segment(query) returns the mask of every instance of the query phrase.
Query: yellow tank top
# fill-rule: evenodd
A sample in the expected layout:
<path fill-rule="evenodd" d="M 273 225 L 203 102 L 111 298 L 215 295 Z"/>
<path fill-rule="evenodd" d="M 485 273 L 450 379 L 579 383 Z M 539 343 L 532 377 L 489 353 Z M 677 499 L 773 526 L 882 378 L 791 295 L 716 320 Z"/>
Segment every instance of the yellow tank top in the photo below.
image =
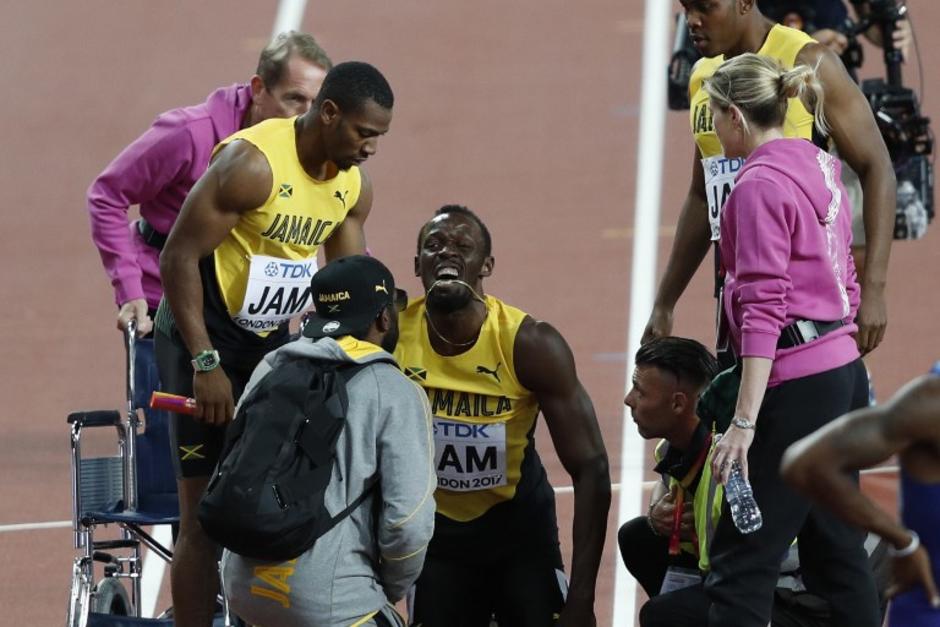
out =
<path fill-rule="evenodd" d="M 215 152 L 234 140 L 244 140 L 256 147 L 267 159 L 273 174 L 272 188 L 263 206 L 242 215 L 236 225 L 214 252 L 214 266 L 219 292 L 229 315 L 240 328 L 264 336 L 307 308 L 311 302 L 309 287 L 311 277 L 316 270 L 316 252 L 359 199 L 362 176 L 356 167 L 340 172 L 332 179 L 320 181 L 309 176 L 298 161 L 295 140 L 295 118 L 285 119 L 270 119 L 229 136 L 215 148 Z"/>
<path fill-rule="evenodd" d="M 724 55 L 699 60 L 694 67 L 689 83 L 690 99 L 690 120 L 693 137 L 702 157 L 712 239 L 718 241 L 720 233 L 720 211 L 733 187 L 735 177 L 745 162 L 740 158 L 728 159 L 724 157 L 722 147 L 714 130 L 708 95 L 702 87 L 703 81 L 712 75 L 725 60 Z M 777 24 L 771 29 L 764 43 L 757 53 L 778 60 L 785 68 L 793 68 L 798 54 L 806 45 L 816 41 L 801 31 Z M 790 99 L 783 132 L 789 137 L 800 137 L 811 140 L 813 135 L 813 115 L 807 110 L 799 99 Z"/>
<path fill-rule="evenodd" d="M 499 503 L 513 499 L 522 478 L 526 448 L 531 445 L 539 408 L 534 394 L 519 383 L 514 370 L 513 351 L 516 334 L 527 314 L 491 296 L 486 296 L 487 316 L 477 341 L 468 351 L 456 356 L 441 356 L 430 345 L 423 297 L 412 301 L 400 317 L 400 337 L 394 356 L 406 374 L 423 388 L 428 395 L 434 419 L 435 457 L 438 485 L 435 495 L 438 513 L 458 522 L 474 520 Z"/>

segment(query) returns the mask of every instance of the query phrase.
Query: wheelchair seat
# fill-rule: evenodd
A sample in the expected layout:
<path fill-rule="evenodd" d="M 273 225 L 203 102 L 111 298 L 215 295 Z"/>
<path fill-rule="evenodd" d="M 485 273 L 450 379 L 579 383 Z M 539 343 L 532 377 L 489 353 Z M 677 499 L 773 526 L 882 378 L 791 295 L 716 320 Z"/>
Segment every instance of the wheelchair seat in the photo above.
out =
<path fill-rule="evenodd" d="M 141 598 L 143 569 L 142 550 L 144 546 L 167 563 L 172 560 L 172 551 L 149 533 L 144 527 L 179 523 L 177 490 L 169 433 L 170 413 L 149 408 L 150 394 L 160 386 L 152 339 L 137 339 L 133 323 L 125 333 L 127 411 L 97 410 L 71 413 L 67 421 L 71 425 L 73 518 L 74 546 L 81 551 L 74 561 L 67 627 L 155 627 L 172 625 L 171 609 L 158 618 L 142 618 Z M 118 455 L 84 458 L 81 453 L 81 435 L 84 428 L 115 428 L 118 442 Z M 96 536 L 97 527 L 114 523 L 121 530 L 119 539 L 99 540 Z M 225 599 L 220 597 L 221 613 L 216 616 L 214 626 L 243 625 L 234 617 L 226 617 Z M 104 578 L 96 578 L 96 563 L 103 563 Z"/>

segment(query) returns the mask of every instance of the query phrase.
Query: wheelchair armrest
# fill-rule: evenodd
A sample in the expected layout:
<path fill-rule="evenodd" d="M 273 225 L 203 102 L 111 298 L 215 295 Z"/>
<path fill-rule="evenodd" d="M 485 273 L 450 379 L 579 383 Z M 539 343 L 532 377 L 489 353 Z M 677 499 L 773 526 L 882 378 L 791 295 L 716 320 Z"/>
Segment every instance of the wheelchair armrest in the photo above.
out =
<path fill-rule="evenodd" d="M 69 413 L 67 419 L 68 424 L 78 423 L 79 426 L 95 427 L 106 426 L 115 426 L 121 424 L 121 413 L 116 410 L 94 410 Z"/>

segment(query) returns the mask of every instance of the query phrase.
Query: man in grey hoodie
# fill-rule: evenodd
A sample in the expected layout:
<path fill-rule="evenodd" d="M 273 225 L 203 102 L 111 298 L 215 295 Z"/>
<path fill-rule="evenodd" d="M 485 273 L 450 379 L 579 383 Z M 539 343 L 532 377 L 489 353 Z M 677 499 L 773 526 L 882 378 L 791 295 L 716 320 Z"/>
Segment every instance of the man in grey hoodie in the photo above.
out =
<path fill-rule="evenodd" d="M 222 570 L 225 592 L 234 612 L 255 627 L 347 627 L 351 625 L 386 627 L 405 625 L 391 605 L 401 599 L 420 573 L 434 524 L 436 480 L 432 464 L 433 452 L 430 413 L 426 395 L 399 370 L 391 354 L 398 340 L 398 312 L 408 300 L 403 291 L 395 288 L 393 276 L 379 260 L 359 255 L 336 259 L 313 276 L 311 288 L 316 310 L 304 328 L 303 337 L 268 354 L 255 370 L 243 394 L 247 395 L 266 374 L 285 360 L 300 356 L 323 361 L 365 365 L 347 381 L 348 407 L 345 427 L 338 440 L 332 477 L 323 499 L 329 512 L 340 512 L 358 497 L 371 477 L 379 475 L 378 487 L 349 516 L 317 540 L 313 547 L 293 561 L 277 563 L 254 560 L 226 551 L 223 556 Z"/>

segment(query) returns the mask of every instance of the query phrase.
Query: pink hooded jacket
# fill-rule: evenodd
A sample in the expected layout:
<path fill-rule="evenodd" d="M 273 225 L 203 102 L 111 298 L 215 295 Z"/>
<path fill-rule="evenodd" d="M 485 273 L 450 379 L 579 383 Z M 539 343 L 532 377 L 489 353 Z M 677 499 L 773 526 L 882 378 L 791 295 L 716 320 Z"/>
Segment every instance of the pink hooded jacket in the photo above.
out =
<path fill-rule="evenodd" d="M 216 89 L 202 104 L 170 110 L 161 114 L 147 131 L 124 149 L 107 167 L 90 186 L 87 197 L 93 239 L 115 291 L 115 302 L 120 305 L 132 299 L 146 298 L 149 308 L 156 309 L 162 294 L 159 272 L 159 251 L 145 243 L 138 233 L 136 223 L 128 224 L 129 205 L 140 205 L 140 215 L 159 232 L 168 234 L 190 189 L 208 168 L 211 152 L 218 142 L 239 130 L 251 101 L 251 89 L 245 83 Z"/>
<path fill-rule="evenodd" d="M 840 162 L 804 139 L 777 139 L 761 145 L 748 158 L 725 205 L 721 219 L 720 257 L 726 273 L 724 289 L 724 312 L 730 328 L 733 346 L 740 357 L 766 357 L 774 360 L 768 386 L 838 368 L 860 357 L 853 335 L 857 330 L 854 320 L 859 302 L 859 289 L 851 253 L 851 211 L 845 189 L 840 181 Z M 844 321 L 846 325 L 814 341 L 787 349 L 777 349 L 777 342 L 783 328 L 798 319 L 822 322 Z"/>

